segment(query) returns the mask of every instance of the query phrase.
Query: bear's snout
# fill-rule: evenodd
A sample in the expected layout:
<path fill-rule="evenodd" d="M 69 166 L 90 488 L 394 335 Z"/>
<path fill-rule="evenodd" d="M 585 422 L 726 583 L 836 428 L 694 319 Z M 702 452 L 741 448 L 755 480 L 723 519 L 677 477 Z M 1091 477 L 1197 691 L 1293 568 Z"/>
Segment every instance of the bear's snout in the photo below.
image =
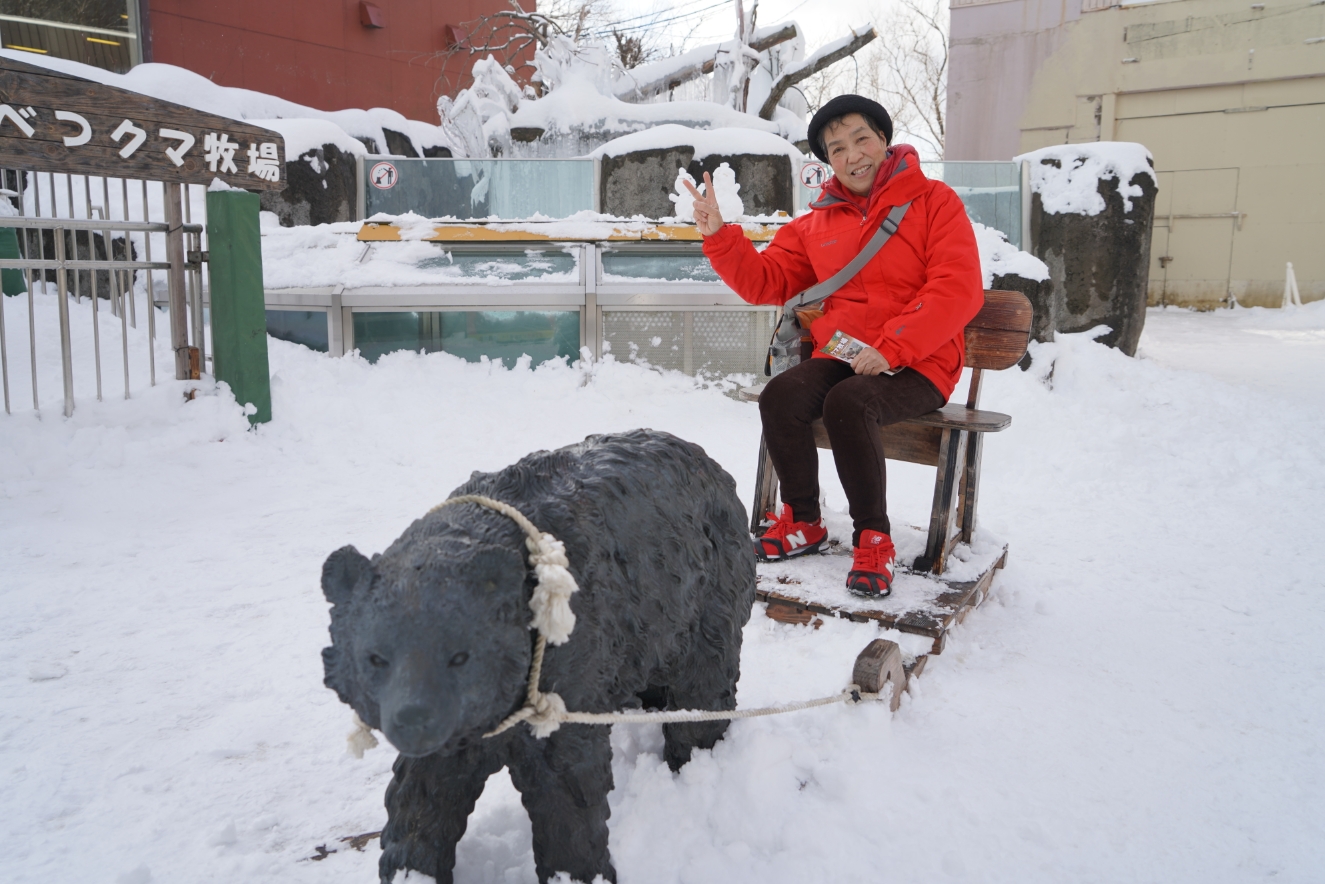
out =
<path fill-rule="evenodd" d="M 387 738 L 402 754 L 413 757 L 420 757 L 434 753 L 443 747 L 453 735 L 456 723 L 453 715 L 448 715 L 435 707 L 421 703 L 409 703 L 389 711 L 384 708 L 383 731 Z"/>

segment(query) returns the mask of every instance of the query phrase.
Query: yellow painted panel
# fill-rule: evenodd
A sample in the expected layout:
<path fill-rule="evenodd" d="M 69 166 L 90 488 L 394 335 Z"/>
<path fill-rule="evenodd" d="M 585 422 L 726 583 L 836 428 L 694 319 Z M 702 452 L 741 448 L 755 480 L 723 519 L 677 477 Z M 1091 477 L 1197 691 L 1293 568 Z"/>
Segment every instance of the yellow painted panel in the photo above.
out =
<path fill-rule="evenodd" d="M 1325 76 L 1249 83 L 1244 87 L 1244 100 L 1246 105 L 1259 106 L 1276 106 L 1318 103 L 1325 103 Z M 1321 52 L 1321 65 L 1325 67 L 1325 47 Z"/>
<path fill-rule="evenodd" d="M 555 225 L 547 225 L 542 232 L 534 225 L 518 228 L 477 225 L 440 225 L 434 228 L 433 235 L 425 237 L 424 241 L 452 243 L 534 242 L 617 241 L 653 241 L 698 242 L 703 239 L 694 225 L 653 225 L 646 227 L 632 227 L 616 228 L 606 236 L 556 235 Z M 367 242 L 388 242 L 401 241 L 399 228 L 391 224 L 365 223 L 358 232 L 357 240 Z M 757 242 L 771 241 L 781 225 L 748 225 L 743 227 L 743 232 L 748 239 Z"/>

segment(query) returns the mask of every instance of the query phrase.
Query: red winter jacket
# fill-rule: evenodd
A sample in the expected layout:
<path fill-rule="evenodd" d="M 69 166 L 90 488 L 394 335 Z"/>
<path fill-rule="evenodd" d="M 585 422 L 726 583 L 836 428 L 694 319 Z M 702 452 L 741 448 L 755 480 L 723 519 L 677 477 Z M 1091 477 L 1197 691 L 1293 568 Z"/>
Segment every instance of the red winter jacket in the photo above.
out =
<path fill-rule="evenodd" d="M 923 177 L 914 147 L 899 145 L 889 150 L 889 160 L 880 168 L 865 210 L 833 178 L 812 206 L 812 211 L 786 224 L 762 253 L 757 252 L 738 225 L 728 224 L 704 240 L 704 251 L 720 278 L 749 303 L 781 305 L 809 287 L 832 276 L 858 254 L 893 207 L 911 200 L 911 205 L 895 234 L 857 275 L 824 302 L 825 314 L 812 325 L 816 358 L 830 358 L 818 351 L 838 328 L 876 348 L 892 367 L 913 367 L 925 376 L 946 396 L 950 396 L 964 368 L 964 327 L 984 305 L 982 275 L 973 230 L 960 199 L 947 184 Z"/>

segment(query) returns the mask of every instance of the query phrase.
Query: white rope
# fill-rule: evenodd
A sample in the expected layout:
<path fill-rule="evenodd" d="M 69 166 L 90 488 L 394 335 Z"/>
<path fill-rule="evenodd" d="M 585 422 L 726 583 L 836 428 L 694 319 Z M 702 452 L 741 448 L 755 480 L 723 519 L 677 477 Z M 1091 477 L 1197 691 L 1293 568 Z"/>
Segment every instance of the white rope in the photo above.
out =
<path fill-rule="evenodd" d="M 734 720 L 781 714 L 827 705 L 885 699 L 885 694 L 863 692 L 854 684 L 840 694 L 782 705 L 743 710 L 675 710 L 671 711 L 590 713 L 568 711 L 562 697 L 552 692 L 543 693 L 538 687 L 547 643 L 562 644 L 568 640 L 575 623 L 569 604 L 570 596 L 579 588 L 569 569 L 564 544 L 551 535 L 542 532 L 515 507 L 481 495 L 465 495 L 449 499 L 430 510 L 429 514 L 449 505 L 472 503 L 492 509 L 509 517 L 525 532 L 530 564 L 534 567 L 537 580 L 529 605 L 535 616 L 530 626 L 538 632 L 529 674 L 525 705 L 483 736 L 487 738 L 499 735 L 522 721 L 528 722 L 535 737 L 544 738 L 557 731 L 561 724 L 672 723 Z M 355 713 L 355 729 L 349 736 L 350 751 L 361 759 L 364 749 L 378 745 L 369 728 Z"/>

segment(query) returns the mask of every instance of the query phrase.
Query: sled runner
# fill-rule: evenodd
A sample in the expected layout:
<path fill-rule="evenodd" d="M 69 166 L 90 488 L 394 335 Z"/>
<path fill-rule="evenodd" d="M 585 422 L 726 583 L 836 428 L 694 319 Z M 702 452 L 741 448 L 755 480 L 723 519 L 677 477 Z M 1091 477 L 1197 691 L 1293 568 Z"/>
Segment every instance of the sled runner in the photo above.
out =
<path fill-rule="evenodd" d="M 761 567 L 760 599 L 768 603 L 769 616 L 785 622 L 809 623 L 816 614 L 838 616 L 931 637 L 933 654 L 942 652 L 947 632 L 987 596 L 995 571 L 1006 563 L 1007 547 L 983 548 L 974 544 L 983 436 L 1009 427 L 1010 415 L 978 409 L 983 371 L 1003 370 L 1017 364 L 1027 352 L 1032 321 L 1030 300 L 1017 291 L 985 291 L 985 305 L 965 329 L 966 365 L 972 369 L 965 404 L 955 401 L 935 411 L 879 430 L 888 458 L 937 468 L 930 518 L 923 542 L 906 534 L 920 529 L 895 528 L 893 538 L 898 547 L 897 576 L 892 596 L 884 599 L 861 599 L 828 590 L 827 572 L 816 580 L 814 558 L 831 561 L 835 556 L 808 557 L 779 572 Z M 764 514 L 776 510 L 778 479 L 761 437 L 751 531 L 756 535 L 762 533 Z M 832 448 L 821 420 L 813 425 L 817 446 L 826 449 Z M 740 390 L 741 399 L 758 402 L 760 388 Z M 826 571 L 840 570 L 843 583 L 847 567 L 827 566 Z M 837 551 L 850 556 L 850 546 Z M 804 569 L 809 576 L 792 573 Z"/>

